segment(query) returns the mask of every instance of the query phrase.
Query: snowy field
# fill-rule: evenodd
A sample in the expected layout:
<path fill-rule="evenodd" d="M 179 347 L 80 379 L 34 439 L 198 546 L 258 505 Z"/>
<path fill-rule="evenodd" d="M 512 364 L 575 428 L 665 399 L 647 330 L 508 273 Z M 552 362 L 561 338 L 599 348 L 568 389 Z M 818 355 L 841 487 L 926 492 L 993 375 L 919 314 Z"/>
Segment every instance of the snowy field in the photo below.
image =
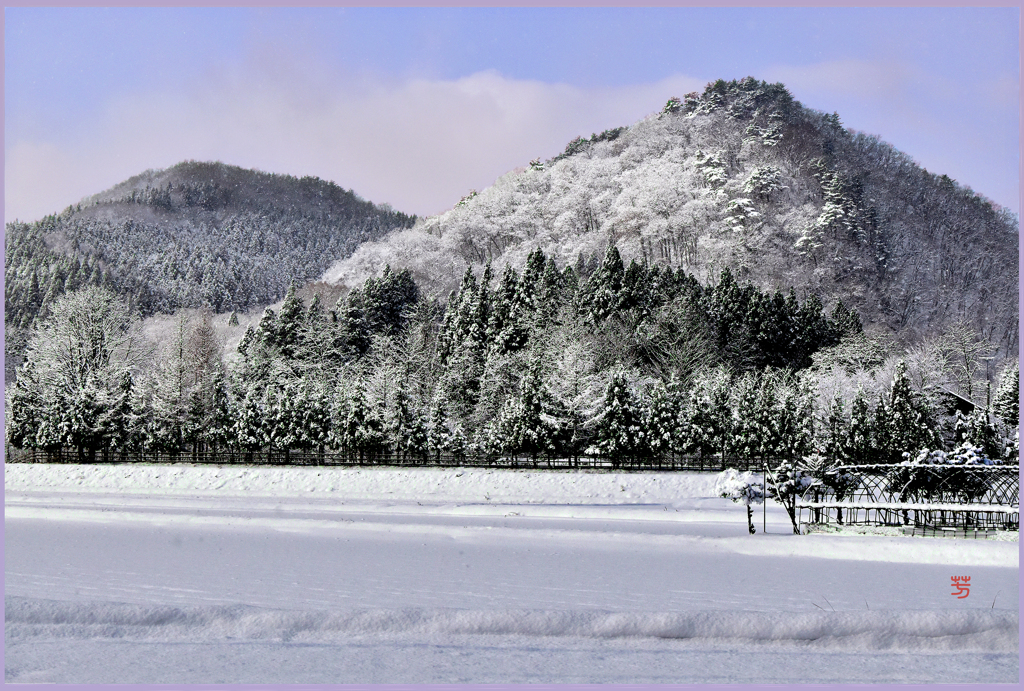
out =
<path fill-rule="evenodd" d="M 59 466 L 5 465 L 5 681 L 75 683 L 794 683 L 1009 683 L 1018 681 L 1018 542 L 851 534 L 793 535 L 786 514 L 775 503 L 755 510 L 756 535 L 747 534 L 745 508 L 713 496 L 714 473 L 616 473 L 461 469 L 251 468 L 171 466 Z M 969 597 L 954 597 L 951 576 L 971 576 Z"/>

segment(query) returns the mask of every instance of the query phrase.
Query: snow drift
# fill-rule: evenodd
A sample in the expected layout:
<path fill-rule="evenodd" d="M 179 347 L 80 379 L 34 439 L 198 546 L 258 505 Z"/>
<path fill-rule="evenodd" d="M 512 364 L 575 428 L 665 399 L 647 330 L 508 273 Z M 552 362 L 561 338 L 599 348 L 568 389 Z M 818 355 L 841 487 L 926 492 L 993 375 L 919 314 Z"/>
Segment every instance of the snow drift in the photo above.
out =
<path fill-rule="evenodd" d="M 721 611 L 663 612 L 551 611 L 540 610 L 370 609 L 341 612 L 272 610 L 248 606 L 185 607 L 149 606 L 114 603 L 72 603 L 6 596 L 6 634 L 10 640 L 71 638 L 174 641 L 271 640 L 298 642 L 330 642 L 354 636 L 387 634 L 532 636 L 536 637 L 633 638 L 683 639 L 694 642 L 730 641 L 750 643 L 797 644 L 848 650 L 899 650 L 1016 652 L 1018 648 L 1018 613 L 994 610 L 821 612 L 811 613 Z"/>

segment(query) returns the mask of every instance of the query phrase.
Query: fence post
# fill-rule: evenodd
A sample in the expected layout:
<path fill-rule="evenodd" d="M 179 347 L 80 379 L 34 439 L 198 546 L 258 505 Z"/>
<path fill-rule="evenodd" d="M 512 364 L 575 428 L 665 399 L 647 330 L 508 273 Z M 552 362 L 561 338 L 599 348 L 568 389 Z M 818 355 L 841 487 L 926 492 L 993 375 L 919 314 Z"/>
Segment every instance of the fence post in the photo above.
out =
<path fill-rule="evenodd" d="M 767 503 L 766 488 L 766 473 L 767 461 L 762 462 L 762 492 L 764 496 L 762 500 L 763 512 L 763 520 L 762 533 L 766 533 L 766 507 Z"/>

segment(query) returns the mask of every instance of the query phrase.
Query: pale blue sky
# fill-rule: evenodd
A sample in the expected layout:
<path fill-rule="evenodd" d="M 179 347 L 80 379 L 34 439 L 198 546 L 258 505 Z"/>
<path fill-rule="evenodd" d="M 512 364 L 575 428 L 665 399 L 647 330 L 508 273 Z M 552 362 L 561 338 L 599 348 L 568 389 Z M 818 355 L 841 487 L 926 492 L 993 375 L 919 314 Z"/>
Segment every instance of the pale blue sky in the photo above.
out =
<path fill-rule="evenodd" d="M 632 9 L 478 9 L 6 8 L 5 13 L 5 218 L 34 220 L 146 169 L 166 167 L 184 159 L 216 160 L 269 171 L 329 178 L 371 200 L 422 215 L 449 209 L 463 194 L 536 157 L 552 157 L 574 136 L 630 123 L 660 108 L 668 97 L 699 89 L 709 80 L 749 76 L 784 83 L 805 106 L 838 113 L 847 126 L 882 136 L 932 171 L 947 174 L 1006 207 L 1019 211 L 1019 9 L 1011 8 L 722 9 L 676 8 Z"/>

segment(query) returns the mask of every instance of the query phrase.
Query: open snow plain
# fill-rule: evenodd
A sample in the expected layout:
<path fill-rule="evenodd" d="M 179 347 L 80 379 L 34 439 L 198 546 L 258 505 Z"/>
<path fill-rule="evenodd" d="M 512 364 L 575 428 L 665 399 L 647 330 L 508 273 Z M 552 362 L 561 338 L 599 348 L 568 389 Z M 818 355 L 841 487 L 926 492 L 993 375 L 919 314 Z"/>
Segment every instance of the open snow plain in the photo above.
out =
<path fill-rule="evenodd" d="M 635 473 L 442 469 L 5 465 L 5 681 L 75 683 L 776 683 L 907 682 L 1012 683 L 1018 681 L 1018 542 L 839 534 L 793 535 L 785 512 L 775 504 L 755 511 L 756 536 L 747 534 L 744 507 L 713 496 L 714 473 Z M 951 576 L 971 576 L 969 596 L 955 597 Z"/>

